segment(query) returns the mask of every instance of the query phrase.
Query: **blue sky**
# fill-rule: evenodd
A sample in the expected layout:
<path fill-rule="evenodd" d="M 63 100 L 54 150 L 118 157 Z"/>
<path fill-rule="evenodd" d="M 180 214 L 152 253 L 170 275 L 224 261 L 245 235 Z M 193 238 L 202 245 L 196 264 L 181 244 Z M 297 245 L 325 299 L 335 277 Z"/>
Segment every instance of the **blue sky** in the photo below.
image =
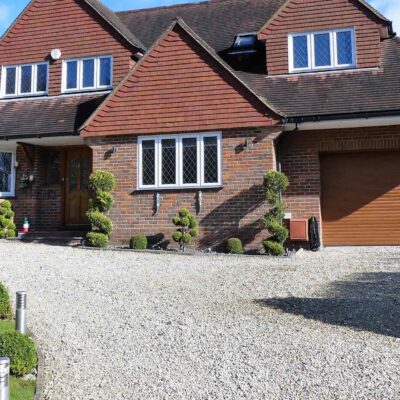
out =
<path fill-rule="evenodd" d="M 103 0 L 104 3 L 114 10 L 123 10 L 139 8 L 144 8 L 190 2 L 190 0 Z M 0 34 L 3 33 L 14 19 L 21 11 L 25 7 L 29 0 L 0 0 Z M 370 0 L 370 3 L 385 15 L 386 17 L 394 22 L 394 30 L 400 34 L 400 11 L 399 0 Z"/>

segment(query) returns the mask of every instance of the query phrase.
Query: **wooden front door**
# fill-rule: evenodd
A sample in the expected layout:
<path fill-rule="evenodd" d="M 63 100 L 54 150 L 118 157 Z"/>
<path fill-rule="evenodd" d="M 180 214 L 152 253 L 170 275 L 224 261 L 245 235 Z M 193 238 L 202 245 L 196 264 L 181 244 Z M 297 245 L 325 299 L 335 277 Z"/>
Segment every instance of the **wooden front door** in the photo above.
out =
<path fill-rule="evenodd" d="M 86 214 L 89 204 L 90 193 L 89 188 L 89 178 L 92 168 L 92 153 L 90 148 L 84 147 L 73 147 L 66 150 L 65 159 L 66 164 L 65 173 L 65 225 L 88 225 Z"/>

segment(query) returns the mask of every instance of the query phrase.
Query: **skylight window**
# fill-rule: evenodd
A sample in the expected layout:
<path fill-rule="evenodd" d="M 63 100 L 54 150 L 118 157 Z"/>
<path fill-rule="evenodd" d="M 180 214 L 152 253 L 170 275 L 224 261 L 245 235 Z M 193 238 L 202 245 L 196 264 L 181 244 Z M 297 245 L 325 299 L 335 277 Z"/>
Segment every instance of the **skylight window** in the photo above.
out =
<path fill-rule="evenodd" d="M 353 28 L 304 33 L 289 34 L 289 72 L 300 72 L 324 70 L 330 69 L 351 68 L 356 66 L 355 32 Z"/>
<path fill-rule="evenodd" d="M 257 43 L 257 35 L 254 33 L 244 33 L 236 36 L 234 43 L 230 52 L 230 54 L 245 53 L 252 53 L 257 51 L 256 47 Z"/>

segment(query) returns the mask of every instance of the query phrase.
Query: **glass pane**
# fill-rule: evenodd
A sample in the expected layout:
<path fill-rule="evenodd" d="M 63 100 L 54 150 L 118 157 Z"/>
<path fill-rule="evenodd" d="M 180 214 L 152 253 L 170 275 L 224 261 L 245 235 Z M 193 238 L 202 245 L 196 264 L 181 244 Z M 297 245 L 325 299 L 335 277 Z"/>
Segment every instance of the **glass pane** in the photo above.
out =
<path fill-rule="evenodd" d="M 78 65 L 77 61 L 71 61 L 67 62 L 67 77 L 66 88 L 69 89 L 76 89 L 77 87 L 77 81 Z"/>
<path fill-rule="evenodd" d="M 307 68 L 308 66 L 308 43 L 307 36 L 305 35 L 303 36 L 297 36 L 293 37 L 293 64 L 294 68 Z"/>
<path fill-rule="evenodd" d="M 316 67 L 330 66 L 332 64 L 331 61 L 330 37 L 330 33 L 325 33 L 321 34 L 315 34 L 314 37 L 315 64 Z"/>
<path fill-rule="evenodd" d="M 85 88 L 91 88 L 95 86 L 94 81 L 95 77 L 94 68 L 94 59 L 89 59 L 91 60 L 83 60 L 83 68 L 82 75 L 83 73 L 82 80 L 82 87 Z"/>
<path fill-rule="evenodd" d="M 11 192 L 12 164 L 12 154 L 7 152 L 0 152 L 0 192 L 4 192 L 8 193 Z"/>
<path fill-rule="evenodd" d="M 37 76 L 36 91 L 39 92 L 46 92 L 47 90 L 47 68 L 48 68 L 47 64 L 40 64 L 42 65 L 37 65 Z"/>
<path fill-rule="evenodd" d="M 77 190 L 78 188 L 78 178 L 79 164 L 79 160 L 77 159 L 72 159 L 70 162 L 70 179 L 69 188 L 70 192 L 73 192 Z"/>
<path fill-rule="evenodd" d="M 182 156 L 183 166 L 183 184 L 193 184 L 197 183 L 197 138 L 183 138 L 182 140 L 183 152 Z"/>
<path fill-rule="evenodd" d="M 162 145 L 162 184 L 166 185 L 167 184 L 176 184 L 176 146 L 175 139 L 165 139 L 161 141 Z"/>
<path fill-rule="evenodd" d="M 21 82 L 20 80 L 21 87 L 20 92 L 23 93 L 31 93 L 32 91 L 32 66 L 25 66 L 21 67 Z"/>
<path fill-rule="evenodd" d="M 83 157 L 81 161 L 81 187 L 81 191 L 87 192 L 89 189 L 89 183 L 90 167 L 90 163 L 88 158 L 87 157 Z"/>
<path fill-rule="evenodd" d="M 142 185 L 155 185 L 155 144 L 154 140 L 147 140 L 142 142 Z"/>
<path fill-rule="evenodd" d="M 6 69 L 6 88 L 5 93 L 9 95 L 11 94 L 15 94 L 16 92 L 16 68 L 14 67 L 10 67 Z"/>
<path fill-rule="evenodd" d="M 353 59 L 352 36 L 352 31 L 344 31 L 342 32 L 337 32 L 337 49 L 338 65 L 349 65 L 353 64 Z"/>
<path fill-rule="evenodd" d="M 218 183 L 218 146 L 217 137 L 204 137 L 204 179 L 205 183 Z"/>
<path fill-rule="evenodd" d="M 47 178 L 46 180 L 49 185 L 55 184 L 59 184 L 61 180 L 61 151 L 51 150 L 47 152 Z"/>
<path fill-rule="evenodd" d="M 100 75 L 99 82 L 100 86 L 110 86 L 111 84 L 111 58 L 101 58 L 100 61 Z"/>

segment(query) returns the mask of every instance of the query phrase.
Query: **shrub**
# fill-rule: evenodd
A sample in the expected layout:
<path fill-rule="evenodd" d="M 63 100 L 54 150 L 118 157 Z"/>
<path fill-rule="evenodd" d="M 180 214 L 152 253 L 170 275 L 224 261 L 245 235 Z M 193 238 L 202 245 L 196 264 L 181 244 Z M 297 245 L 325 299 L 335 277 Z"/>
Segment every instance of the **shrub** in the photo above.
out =
<path fill-rule="evenodd" d="M 184 251 L 186 246 L 191 243 L 193 238 L 198 236 L 198 223 L 194 215 L 187 209 L 183 208 L 184 209 L 179 210 L 178 215 L 174 217 L 172 221 L 174 225 L 178 227 L 177 231 L 173 233 L 172 238 L 175 242 L 179 243 L 181 251 Z"/>
<path fill-rule="evenodd" d="M 287 239 L 289 235 L 287 228 L 282 223 L 284 215 L 285 205 L 282 203 L 281 198 L 282 193 L 287 189 L 289 182 L 285 175 L 276 171 L 269 171 L 264 177 L 264 190 L 266 198 L 271 207 L 268 213 L 264 217 L 264 224 L 272 236 L 264 241 L 263 245 L 267 254 L 277 256 L 283 255 L 285 251 L 283 244 Z"/>
<path fill-rule="evenodd" d="M 107 235 L 102 233 L 96 232 L 88 232 L 86 236 L 86 245 L 90 246 L 91 247 L 103 248 L 107 246 L 109 240 Z"/>
<path fill-rule="evenodd" d="M 5 200 L 0 203 L 0 239 L 4 239 L 10 237 L 16 237 L 16 226 L 14 223 L 14 213 L 12 210 L 11 201 Z"/>
<path fill-rule="evenodd" d="M 130 248 L 133 249 L 147 249 L 147 240 L 146 236 L 142 235 L 135 235 L 131 237 L 130 242 Z"/>
<path fill-rule="evenodd" d="M 263 243 L 265 250 L 268 255 L 275 256 L 280 256 L 284 255 L 285 251 L 285 250 L 282 244 L 272 240 L 265 240 Z"/>
<path fill-rule="evenodd" d="M 6 287 L 1 283 L 0 284 L 0 319 L 11 319 L 13 315 L 12 314 L 12 308 L 9 293 Z"/>
<path fill-rule="evenodd" d="M 89 180 L 91 189 L 95 191 L 97 194 L 101 192 L 111 192 L 114 190 L 115 186 L 115 178 L 113 174 L 107 171 L 98 170 L 98 171 L 93 172 L 90 176 Z"/>
<path fill-rule="evenodd" d="M 105 247 L 108 243 L 109 237 L 112 231 L 113 226 L 111 221 L 106 214 L 110 210 L 114 203 L 114 199 L 110 192 L 115 189 L 115 179 L 112 173 L 105 171 L 96 171 L 90 175 L 90 186 L 94 193 L 94 197 L 90 201 L 90 207 L 87 216 L 92 227 L 92 231 L 86 237 L 88 245 L 94 247 Z"/>
<path fill-rule="evenodd" d="M 228 238 L 226 245 L 226 249 L 229 254 L 243 254 L 244 252 L 243 246 L 241 240 L 238 238 L 230 238 L 229 240 Z"/>
<path fill-rule="evenodd" d="M 11 373 L 17 376 L 23 376 L 32 373 L 37 365 L 38 359 L 34 343 L 27 335 L 23 335 L 16 331 L 11 332 L 7 332 L 0 335 L 0 357 L 9 357 L 11 362 L 10 367 Z"/>

